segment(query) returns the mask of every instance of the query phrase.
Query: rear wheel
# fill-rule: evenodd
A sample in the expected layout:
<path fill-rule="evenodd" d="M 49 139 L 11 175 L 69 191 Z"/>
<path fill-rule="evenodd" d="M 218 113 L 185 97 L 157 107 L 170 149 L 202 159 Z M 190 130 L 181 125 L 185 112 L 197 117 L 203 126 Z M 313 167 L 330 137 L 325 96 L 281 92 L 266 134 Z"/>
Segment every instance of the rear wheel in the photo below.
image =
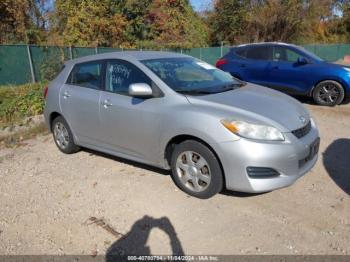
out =
<path fill-rule="evenodd" d="M 175 183 L 180 189 L 192 196 L 204 199 L 211 197 L 222 190 L 223 184 L 223 174 L 218 160 L 214 153 L 211 150 L 201 143 L 193 140 L 188 140 L 176 145 L 176 146 L 173 152 L 171 160 L 172 176 Z"/>
<path fill-rule="evenodd" d="M 67 123 L 63 117 L 62 116 L 58 116 L 53 120 L 52 124 L 52 128 L 53 136 L 55 143 L 61 152 L 68 154 L 76 153 L 76 152 L 80 150 L 80 149 L 74 142 L 73 135 Z"/>
<path fill-rule="evenodd" d="M 313 98 L 316 103 L 320 105 L 329 106 L 334 106 L 341 103 L 343 101 L 345 93 L 344 94 L 344 89 L 341 84 L 335 81 L 329 80 L 328 80 L 318 83 L 313 92 Z"/>

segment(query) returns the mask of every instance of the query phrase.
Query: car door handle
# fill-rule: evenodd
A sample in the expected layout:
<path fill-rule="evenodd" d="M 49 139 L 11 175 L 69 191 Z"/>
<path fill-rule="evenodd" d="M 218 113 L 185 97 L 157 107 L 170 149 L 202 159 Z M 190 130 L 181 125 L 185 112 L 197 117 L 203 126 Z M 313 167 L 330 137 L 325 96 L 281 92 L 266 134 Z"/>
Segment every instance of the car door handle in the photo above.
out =
<path fill-rule="evenodd" d="M 110 101 L 110 100 L 107 99 L 105 100 L 101 103 L 104 107 L 105 108 L 107 108 L 113 105 Z"/>
<path fill-rule="evenodd" d="M 68 91 L 64 91 L 63 96 L 65 98 L 67 98 L 71 96 L 69 92 Z"/>

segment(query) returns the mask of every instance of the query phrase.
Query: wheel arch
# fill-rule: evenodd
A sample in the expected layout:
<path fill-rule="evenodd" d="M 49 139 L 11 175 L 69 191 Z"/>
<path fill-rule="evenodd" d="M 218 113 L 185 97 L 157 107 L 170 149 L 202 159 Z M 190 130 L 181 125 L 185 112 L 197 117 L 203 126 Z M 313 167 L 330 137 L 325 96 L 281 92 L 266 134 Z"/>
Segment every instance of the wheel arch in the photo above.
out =
<path fill-rule="evenodd" d="M 62 114 L 59 113 L 55 111 L 51 113 L 50 112 L 49 119 L 49 125 L 51 133 L 52 131 L 52 126 L 53 120 L 59 116 L 63 117 Z"/>
<path fill-rule="evenodd" d="M 204 145 L 210 150 L 211 150 L 217 159 L 219 163 L 223 176 L 223 185 L 226 186 L 226 182 L 224 168 L 223 168 L 221 160 L 219 156 L 213 147 L 208 143 L 204 140 L 200 138 L 197 136 L 185 134 L 180 134 L 182 135 L 177 135 L 171 138 L 166 145 L 164 151 L 164 155 L 165 163 L 167 167 L 170 167 L 171 157 L 175 147 L 175 145 L 179 144 L 187 140 L 193 140 L 203 144 Z"/>

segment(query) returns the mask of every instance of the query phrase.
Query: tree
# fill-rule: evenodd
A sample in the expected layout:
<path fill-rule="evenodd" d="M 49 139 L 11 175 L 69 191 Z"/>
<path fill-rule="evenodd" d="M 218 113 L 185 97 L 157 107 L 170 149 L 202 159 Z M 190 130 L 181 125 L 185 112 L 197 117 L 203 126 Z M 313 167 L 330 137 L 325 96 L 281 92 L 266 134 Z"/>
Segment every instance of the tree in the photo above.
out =
<path fill-rule="evenodd" d="M 52 22 L 51 42 L 64 45 L 95 46 L 129 47 L 125 34 L 128 23 L 125 17 L 121 14 L 118 1 L 104 0 L 99 1 L 89 0 L 57 0 L 55 3 L 55 11 Z"/>
<path fill-rule="evenodd" d="M 274 41 L 297 42 L 304 43 L 316 41 L 317 42 L 327 42 L 336 41 L 340 39 L 331 29 L 332 23 L 336 20 L 334 16 L 335 4 L 337 0 L 234 0 L 216 0 L 213 13 L 208 18 L 211 34 L 211 44 L 217 44 L 221 41 L 226 41 L 232 44 L 246 42 Z"/>
<path fill-rule="evenodd" d="M 45 4 L 45 0 L 0 0 L 0 32 L 1 30 L 0 39 L 0 43 L 39 43 L 44 41 L 46 34 L 43 14 L 43 10 L 40 8 Z"/>
<path fill-rule="evenodd" d="M 223 41 L 230 43 L 242 42 L 241 36 L 244 35 L 247 21 L 248 13 L 248 7 L 249 1 L 245 0 L 217 0 L 214 4 L 214 10 L 212 14 L 209 14 L 208 21 L 211 33 L 210 36 L 211 43 L 214 45 L 219 45 Z"/>
<path fill-rule="evenodd" d="M 203 21 L 193 10 L 188 0 L 153 0 L 144 16 L 143 22 L 148 30 L 146 38 L 140 39 L 139 44 L 148 47 L 188 48 L 194 47 L 205 46 L 207 43 L 207 29 Z"/>

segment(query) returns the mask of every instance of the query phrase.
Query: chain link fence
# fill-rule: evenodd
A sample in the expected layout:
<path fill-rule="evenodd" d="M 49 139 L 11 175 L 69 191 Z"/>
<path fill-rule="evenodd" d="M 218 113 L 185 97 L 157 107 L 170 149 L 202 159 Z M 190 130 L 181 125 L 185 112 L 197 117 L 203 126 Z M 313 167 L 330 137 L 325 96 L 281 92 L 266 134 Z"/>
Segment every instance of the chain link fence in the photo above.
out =
<path fill-rule="evenodd" d="M 14 84 L 13 85 L 52 79 L 62 66 L 64 61 L 76 58 L 94 54 L 119 51 L 127 51 L 126 49 L 101 47 L 64 47 L 25 45 L 0 45 L 0 85 Z M 341 44 L 319 45 L 304 45 L 305 48 L 327 61 L 336 61 L 342 59 L 347 55 L 350 55 L 350 44 Z M 216 61 L 229 50 L 229 47 L 221 46 L 223 47 L 214 47 L 183 49 L 160 49 L 158 50 L 176 52 L 186 54 L 203 60 L 214 65 Z"/>

